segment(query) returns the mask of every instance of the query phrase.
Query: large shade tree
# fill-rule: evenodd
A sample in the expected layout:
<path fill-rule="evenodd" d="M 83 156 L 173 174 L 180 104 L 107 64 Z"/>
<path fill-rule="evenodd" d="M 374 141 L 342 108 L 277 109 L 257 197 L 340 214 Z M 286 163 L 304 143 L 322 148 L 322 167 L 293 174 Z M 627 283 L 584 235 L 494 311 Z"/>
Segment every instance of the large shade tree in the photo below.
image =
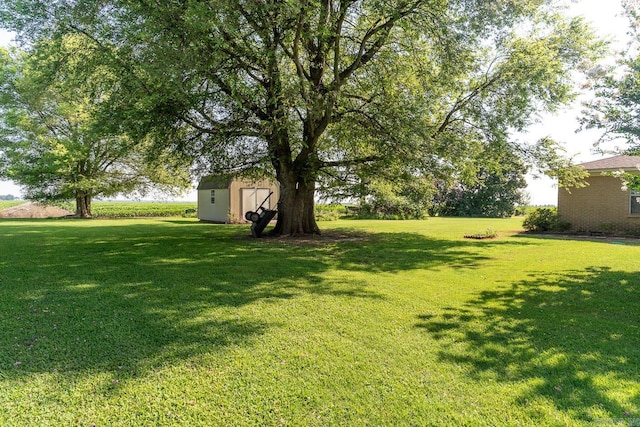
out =
<path fill-rule="evenodd" d="M 75 200 L 77 217 L 91 217 L 91 202 L 94 197 L 124 194 L 143 194 L 154 190 L 178 192 L 190 184 L 188 173 L 176 157 L 159 154 L 153 159 L 147 159 L 143 141 L 135 140 L 125 133 L 114 133 L 96 116 L 100 103 L 109 98 L 111 89 L 118 81 L 119 77 L 108 69 L 88 66 L 93 50 L 82 37 L 68 35 L 54 42 L 42 41 L 31 53 L 0 51 L 0 109 L 0 176 L 11 179 L 23 187 L 27 199 L 46 202 L 66 200 Z"/>
<path fill-rule="evenodd" d="M 567 21 L 553 9 L 551 0 L 353 0 L 261 1 L 224 0 L 196 1 L 64 0 L 53 2 L 34 0 L 6 0 L 1 13 L 4 26 L 17 31 L 25 41 L 74 33 L 86 37 L 102 55 L 104 62 L 124 76 L 115 95 L 102 104 L 104 120 L 154 139 L 158 146 L 190 153 L 206 171 L 273 171 L 282 188 L 276 234 L 317 233 L 313 210 L 316 184 L 320 175 L 368 171 L 375 175 L 399 167 L 406 176 L 473 174 L 473 161 L 484 148 L 513 145 L 512 132 L 524 129 L 539 111 L 552 110 L 572 98 L 571 72 L 593 51 L 592 37 L 580 20 Z M 512 151 L 523 157 L 536 152 L 521 146 Z M 553 146 L 543 157 L 553 157 Z M 539 166 L 552 173 L 548 163 Z"/>

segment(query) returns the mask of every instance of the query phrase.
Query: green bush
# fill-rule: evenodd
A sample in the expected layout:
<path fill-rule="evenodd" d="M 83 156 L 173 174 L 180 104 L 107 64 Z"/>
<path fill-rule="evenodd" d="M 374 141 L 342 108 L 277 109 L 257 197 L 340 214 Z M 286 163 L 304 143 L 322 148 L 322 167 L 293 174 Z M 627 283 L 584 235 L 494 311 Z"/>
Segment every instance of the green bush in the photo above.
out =
<path fill-rule="evenodd" d="M 555 230 L 558 222 L 557 212 L 555 208 L 538 208 L 531 212 L 525 219 L 522 226 L 528 231 L 543 232 L 553 230 Z"/>
<path fill-rule="evenodd" d="M 343 205 L 331 204 L 315 204 L 315 215 L 316 221 L 335 221 L 339 219 L 347 211 Z"/>
<path fill-rule="evenodd" d="M 396 220 L 419 219 L 423 219 L 428 215 L 428 211 L 424 205 L 413 203 L 407 199 L 399 196 L 386 198 L 380 197 L 372 201 L 373 202 L 362 204 L 359 217 L 367 219 L 383 219 Z"/>

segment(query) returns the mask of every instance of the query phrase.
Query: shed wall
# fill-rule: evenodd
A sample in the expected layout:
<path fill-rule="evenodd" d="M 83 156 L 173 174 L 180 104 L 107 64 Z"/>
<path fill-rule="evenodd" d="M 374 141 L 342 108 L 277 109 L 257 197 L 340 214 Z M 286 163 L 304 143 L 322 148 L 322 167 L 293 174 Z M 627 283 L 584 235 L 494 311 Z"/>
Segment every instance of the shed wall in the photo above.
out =
<path fill-rule="evenodd" d="M 228 223 L 228 218 L 230 203 L 230 193 L 228 189 L 207 189 L 203 190 L 198 190 L 198 217 L 200 220 L 224 223 Z M 215 203 L 211 203 L 211 191 L 215 191 Z"/>
<path fill-rule="evenodd" d="M 233 219 L 243 221 L 246 210 L 255 210 L 257 206 L 243 206 L 242 199 L 242 193 L 243 189 L 254 189 L 258 188 L 262 189 L 266 189 L 273 192 L 268 203 L 265 203 L 264 207 L 267 208 L 276 209 L 279 198 L 279 187 L 275 182 L 268 180 L 253 181 L 243 180 L 233 180 L 229 187 L 230 195 L 230 213 Z M 256 203 L 259 205 L 262 201 L 261 199 Z"/>
<path fill-rule="evenodd" d="M 198 216 L 199 220 L 224 223 L 245 221 L 244 217 L 247 210 L 255 210 L 270 192 L 274 192 L 264 207 L 270 209 L 276 209 L 280 194 L 278 184 L 271 180 L 262 180 L 256 181 L 235 179 L 231 180 L 216 180 L 208 177 L 200 181 L 198 192 Z M 243 192 L 245 196 L 250 193 L 254 193 L 253 203 L 249 203 L 248 199 L 243 201 Z M 215 203 L 211 203 L 211 191 L 215 191 Z M 210 188 L 215 185 L 229 185 L 225 188 Z"/>

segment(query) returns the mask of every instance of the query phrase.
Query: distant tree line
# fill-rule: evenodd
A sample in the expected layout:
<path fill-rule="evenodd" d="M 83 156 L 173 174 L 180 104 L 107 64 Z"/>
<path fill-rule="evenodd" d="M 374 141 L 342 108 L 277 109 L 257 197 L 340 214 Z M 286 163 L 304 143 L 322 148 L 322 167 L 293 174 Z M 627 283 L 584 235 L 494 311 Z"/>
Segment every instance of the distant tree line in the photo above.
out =
<path fill-rule="evenodd" d="M 515 155 L 486 152 L 483 157 L 478 159 L 476 168 L 466 175 L 459 175 L 453 179 L 449 177 L 401 176 L 379 176 L 363 174 L 359 181 L 352 184 L 351 188 L 345 189 L 341 186 L 331 187 L 331 180 L 320 186 L 319 191 L 327 200 L 334 201 L 344 200 L 351 194 L 358 194 L 360 214 L 364 217 L 418 219 L 428 216 L 488 217 L 508 217 L 514 215 L 518 207 L 528 204 L 529 197 L 525 190 L 527 186 L 525 176 L 530 168 Z"/>

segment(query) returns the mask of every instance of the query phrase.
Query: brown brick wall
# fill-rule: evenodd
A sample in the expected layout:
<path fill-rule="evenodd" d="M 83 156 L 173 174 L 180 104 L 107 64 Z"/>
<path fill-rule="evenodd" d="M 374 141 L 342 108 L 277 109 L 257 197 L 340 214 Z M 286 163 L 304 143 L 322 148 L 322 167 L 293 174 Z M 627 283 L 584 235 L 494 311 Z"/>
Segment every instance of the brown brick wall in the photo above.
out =
<path fill-rule="evenodd" d="M 563 189 L 558 190 L 558 216 L 561 221 L 570 222 L 574 231 L 585 231 L 598 232 L 611 230 L 621 232 L 640 232 L 640 215 L 629 215 L 629 192 L 621 190 L 621 179 L 609 176 L 592 176 L 587 179 L 589 185 L 583 188 L 573 188 L 570 193 Z"/>

